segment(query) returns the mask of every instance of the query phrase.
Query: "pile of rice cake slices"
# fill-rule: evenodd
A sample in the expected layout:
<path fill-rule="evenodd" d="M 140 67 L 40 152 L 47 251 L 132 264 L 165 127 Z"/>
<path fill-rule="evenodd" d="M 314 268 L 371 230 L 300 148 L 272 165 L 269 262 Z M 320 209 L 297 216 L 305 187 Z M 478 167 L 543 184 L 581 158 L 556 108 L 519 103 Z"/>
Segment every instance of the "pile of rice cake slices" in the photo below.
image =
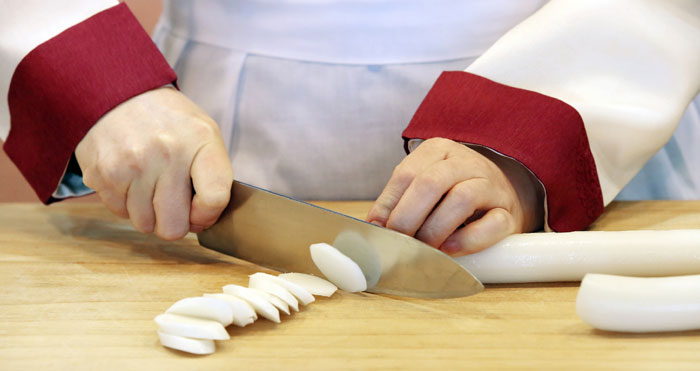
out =
<path fill-rule="evenodd" d="M 290 315 L 291 311 L 299 312 L 299 304 L 307 305 L 315 300 L 314 295 L 331 297 L 339 287 L 348 292 L 364 291 L 368 286 L 359 266 L 346 256 L 330 245 L 322 243 L 310 245 L 312 259 L 321 272 L 335 283 L 332 283 L 322 278 L 302 273 L 286 273 L 276 276 L 260 272 L 250 275 L 248 287 L 231 284 L 224 286 L 221 293 L 205 294 L 200 297 L 190 297 L 179 300 L 163 313 L 156 316 L 155 321 L 158 326 L 158 335 L 163 346 L 189 353 L 201 355 L 213 353 L 216 349 L 214 341 L 231 339 L 225 327 L 232 325 L 243 327 L 253 323 L 260 316 L 276 323 L 280 323 L 280 312 Z"/>

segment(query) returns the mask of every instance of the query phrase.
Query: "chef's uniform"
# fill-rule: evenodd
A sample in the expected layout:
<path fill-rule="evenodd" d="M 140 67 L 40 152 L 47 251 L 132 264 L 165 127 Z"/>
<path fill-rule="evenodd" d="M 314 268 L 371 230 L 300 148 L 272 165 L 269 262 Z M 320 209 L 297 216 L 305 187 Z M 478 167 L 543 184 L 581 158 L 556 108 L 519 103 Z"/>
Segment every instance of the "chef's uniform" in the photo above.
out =
<path fill-rule="evenodd" d="M 700 148 L 692 143 L 700 137 L 700 100 L 696 97 L 700 83 L 700 9 L 695 1 L 558 1 L 370 0 L 234 0 L 165 0 L 163 15 L 153 36 L 157 46 L 177 74 L 179 88 L 219 122 L 237 179 L 304 199 L 375 199 L 397 163 L 423 140 L 440 135 L 473 146 L 482 146 L 522 163 L 539 178 L 546 194 L 547 225 L 556 230 L 582 229 L 595 219 L 612 199 L 697 198 L 700 194 Z M 175 76 L 136 30 L 126 8 L 109 1 L 70 1 L 70 6 L 20 1 L 0 17 L 0 87 L 8 93 L 9 106 L 0 107 L 0 134 L 7 139 L 6 149 L 45 202 L 85 191 L 69 165 L 72 148 L 105 110 L 142 91 L 173 82 Z M 52 101 L 52 95 L 33 92 L 48 81 L 59 86 L 80 71 L 82 80 L 72 97 L 108 96 L 83 112 L 69 112 L 65 124 L 50 125 L 51 105 L 38 114 L 30 112 L 37 102 Z M 83 67 L 61 68 L 59 79 L 53 67 L 75 61 L 75 56 L 60 50 L 84 49 Z M 43 137 L 46 125 L 71 137 L 59 146 Z M 111 32 L 124 23 L 121 33 L 105 38 L 80 36 Z M 109 65 L 101 71 L 84 72 L 88 64 Z M 38 155 L 26 153 L 52 145 L 56 147 Z M 36 28 L 41 36 L 23 36 Z M 126 62 L 112 61 L 118 52 Z"/>

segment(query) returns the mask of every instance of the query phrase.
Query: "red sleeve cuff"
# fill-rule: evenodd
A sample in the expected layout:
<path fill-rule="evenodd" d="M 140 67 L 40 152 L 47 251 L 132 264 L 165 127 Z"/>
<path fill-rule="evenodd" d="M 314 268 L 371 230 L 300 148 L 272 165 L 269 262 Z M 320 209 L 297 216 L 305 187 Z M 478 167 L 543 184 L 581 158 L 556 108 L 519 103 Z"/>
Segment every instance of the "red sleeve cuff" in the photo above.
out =
<path fill-rule="evenodd" d="M 11 129 L 5 144 L 4 149 L 34 189 L 42 202 L 49 203 L 55 200 L 51 197 L 58 185 L 75 148 L 95 122 L 107 112 L 122 102 L 143 92 L 174 82 L 177 76 L 124 3 L 105 10 L 68 29 L 32 50 L 20 63 L 13 74 L 8 94 L 8 101 L 11 119 Z"/>
<path fill-rule="evenodd" d="M 443 72 L 422 103 L 403 134 L 404 139 L 426 139 L 434 137 L 442 137 L 461 142 L 486 146 L 519 161 L 533 172 L 543 184 L 547 193 L 548 223 L 553 230 L 562 232 L 584 229 L 600 216 L 604 208 L 601 189 L 582 118 L 574 108 L 560 100 L 531 91 L 510 87 L 467 72 Z"/>

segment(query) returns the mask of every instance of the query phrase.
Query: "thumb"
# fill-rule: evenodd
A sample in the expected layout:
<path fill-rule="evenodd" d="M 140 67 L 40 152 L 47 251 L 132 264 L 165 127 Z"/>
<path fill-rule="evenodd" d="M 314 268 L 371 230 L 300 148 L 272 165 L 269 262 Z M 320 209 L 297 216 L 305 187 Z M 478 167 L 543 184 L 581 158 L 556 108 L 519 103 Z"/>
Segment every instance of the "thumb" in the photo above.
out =
<path fill-rule="evenodd" d="M 227 154 L 223 146 L 216 143 L 210 143 L 203 146 L 194 157 L 191 167 L 190 174 L 195 193 L 192 202 L 190 212 L 190 219 L 191 231 L 197 233 L 213 224 L 227 205 L 229 201 L 233 178 L 233 171 Z"/>

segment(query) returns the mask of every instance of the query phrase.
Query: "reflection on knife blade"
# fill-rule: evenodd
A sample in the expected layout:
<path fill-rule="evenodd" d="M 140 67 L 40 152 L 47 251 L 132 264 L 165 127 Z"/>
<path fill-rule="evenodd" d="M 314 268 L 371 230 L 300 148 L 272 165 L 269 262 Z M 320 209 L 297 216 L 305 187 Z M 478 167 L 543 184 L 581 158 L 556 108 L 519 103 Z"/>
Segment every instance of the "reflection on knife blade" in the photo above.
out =
<path fill-rule="evenodd" d="M 312 243 L 325 242 L 333 245 L 359 265 L 368 281 L 368 291 L 395 295 L 433 298 L 467 296 L 482 291 L 484 286 L 468 271 L 445 254 L 409 236 L 323 208 L 239 182 L 234 182 L 230 204 L 214 226 L 198 234 L 199 241 L 204 246 L 261 265 L 286 272 L 293 271 L 321 275 L 310 256 L 309 247 Z"/>

